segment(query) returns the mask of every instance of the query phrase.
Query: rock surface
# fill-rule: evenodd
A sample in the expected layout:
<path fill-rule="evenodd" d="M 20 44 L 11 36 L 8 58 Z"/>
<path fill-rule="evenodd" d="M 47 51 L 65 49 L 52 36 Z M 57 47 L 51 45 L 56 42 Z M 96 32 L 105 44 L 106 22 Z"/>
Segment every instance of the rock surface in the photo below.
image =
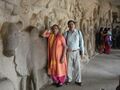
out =
<path fill-rule="evenodd" d="M 112 19 L 112 11 L 119 12 L 118 8 L 114 6 L 110 3 L 110 0 L 80 0 L 0 0 L 0 28 L 2 27 L 3 23 L 7 21 L 10 22 L 17 23 L 15 22 L 22 21 L 23 23 L 23 28 L 21 28 L 20 35 L 20 41 L 18 46 L 15 50 L 15 54 L 16 58 L 14 56 L 9 58 L 4 56 L 2 53 L 3 48 L 1 38 L 0 39 L 0 76 L 3 75 L 1 78 L 7 77 L 13 84 L 12 84 L 15 89 L 16 90 L 24 90 L 27 85 L 23 87 L 25 88 L 20 89 L 21 83 L 19 82 L 23 81 L 27 82 L 27 78 L 31 75 L 31 72 L 29 72 L 29 69 L 33 69 L 31 70 L 36 71 L 32 73 L 38 76 L 37 79 L 35 75 L 34 80 L 38 82 L 37 83 L 39 87 L 37 88 L 40 88 L 49 82 L 49 79 L 46 73 L 47 55 L 47 48 L 46 39 L 40 38 L 38 36 L 39 31 L 43 30 L 46 27 L 50 28 L 49 27 L 54 24 L 58 24 L 61 28 L 61 32 L 63 32 L 67 30 L 67 22 L 69 19 L 73 19 L 77 21 L 77 28 L 81 30 L 84 38 L 85 44 L 85 59 L 84 63 L 88 62 L 90 57 L 92 57 L 95 53 L 95 36 L 96 30 L 98 30 L 101 26 L 106 27 L 111 27 Z M 34 26 L 38 28 L 38 31 L 34 30 L 30 33 L 24 31 L 26 28 L 30 26 L 30 25 Z M 27 62 L 28 57 L 29 59 L 30 57 L 31 61 L 32 62 Z M 22 80 L 24 75 L 26 79 Z M 0 88 L 1 88 L 1 84 L 0 83 Z M 0 82 L 1 83 L 5 83 L 4 82 Z M 1 34 L 1 29 L 0 32 Z"/>

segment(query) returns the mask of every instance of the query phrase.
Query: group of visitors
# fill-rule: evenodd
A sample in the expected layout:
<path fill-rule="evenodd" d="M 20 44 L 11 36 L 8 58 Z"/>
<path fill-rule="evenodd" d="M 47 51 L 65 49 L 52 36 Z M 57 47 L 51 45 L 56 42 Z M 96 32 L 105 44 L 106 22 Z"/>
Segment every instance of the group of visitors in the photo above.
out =
<path fill-rule="evenodd" d="M 99 53 L 103 53 L 108 54 L 111 52 L 112 42 L 112 33 L 110 28 L 105 28 L 101 27 L 100 29 L 96 34 L 96 47 Z"/>
<path fill-rule="evenodd" d="M 48 74 L 52 79 L 55 85 L 58 86 L 62 86 L 62 85 L 71 83 L 73 79 L 73 71 L 76 70 L 75 76 L 76 76 L 75 80 L 75 84 L 81 86 L 82 83 L 81 78 L 81 68 L 80 61 L 84 56 L 84 44 L 82 35 L 81 31 L 76 29 L 76 22 L 73 20 L 69 20 L 67 24 L 68 24 L 68 30 L 63 34 L 60 33 L 60 29 L 58 25 L 56 24 L 53 25 L 50 30 L 45 30 L 45 31 L 42 35 L 43 37 L 47 37 L 48 39 Z M 80 53 L 81 51 L 81 55 Z"/>

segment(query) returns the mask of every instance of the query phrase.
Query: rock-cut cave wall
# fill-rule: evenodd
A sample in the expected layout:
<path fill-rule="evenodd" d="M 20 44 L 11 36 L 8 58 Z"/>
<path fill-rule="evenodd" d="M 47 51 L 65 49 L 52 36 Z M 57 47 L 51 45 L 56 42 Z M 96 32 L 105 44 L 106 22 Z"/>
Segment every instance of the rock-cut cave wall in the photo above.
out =
<path fill-rule="evenodd" d="M 45 27 L 49 27 L 54 24 L 58 24 L 61 28 L 61 32 L 63 32 L 68 29 L 67 28 L 67 22 L 69 19 L 73 19 L 77 21 L 77 28 L 81 30 L 84 38 L 85 44 L 85 52 L 86 60 L 95 54 L 95 36 L 96 30 L 98 30 L 100 26 L 107 27 L 105 26 L 109 27 L 111 26 L 112 18 L 112 7 L 111 3 L 105 0 L 0 0 L 0 31 L 1 35 L 0 42 L 0 90 L 8 90 L 6 86 L 6 84 L 10 86 L 9 90 L 31 90 L 27 88 L 31 85 L 26 85 L 29 84 L 32 80 L 33 84 L 33 87 L 37 88 L 34 90 L 37 90 L 43 86 L 44 85 L 50 82 L 46 72 L 47 54 L 47 50 L 46 39 L 40 38 L 38 36 L 39 31 L 44 30 Z M 10 27 L 13 29 L 18 30 L 19 35 L 19 42 L 16 47 L 15 50 L 14 55 L 11 57 L 6 57 L 2 52 L 4 47 L 2 41 L 3 43 L 2 34 L 3 36 L 6 31 L 12 32 L 9 27 L 9 23 L 15 24 L 15 28 Z M 18 20 L 22 22 L 22 27 L 17 26 L 17 25 Z M 11 46 L 14 45 L 13 39 Z M 26 30 L 29 29 L 31 30 Z"/>

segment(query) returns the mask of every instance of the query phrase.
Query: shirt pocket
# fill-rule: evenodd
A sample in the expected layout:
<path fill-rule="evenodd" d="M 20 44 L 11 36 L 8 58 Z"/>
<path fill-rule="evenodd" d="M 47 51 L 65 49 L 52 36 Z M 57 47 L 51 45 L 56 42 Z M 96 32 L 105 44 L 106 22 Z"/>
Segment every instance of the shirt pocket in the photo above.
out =
<path fill-rule="evenodd" d="M 79 35 L 76 33 L 74 37 L 74 40 L 79 41 Z"/>

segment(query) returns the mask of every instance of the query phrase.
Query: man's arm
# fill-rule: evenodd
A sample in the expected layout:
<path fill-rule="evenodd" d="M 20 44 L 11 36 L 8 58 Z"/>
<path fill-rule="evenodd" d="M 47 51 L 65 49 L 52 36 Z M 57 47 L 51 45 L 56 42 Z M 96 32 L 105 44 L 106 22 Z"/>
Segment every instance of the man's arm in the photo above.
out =
<path fill-rule="evenodd" d="M 80 43 L 80 45 L 81 55 L 84 56 L 84 42 L 83 37 L 81 31 L 79 31 Z"/>
<path fill-rule="evenodd" d="M 66 39 L 67 35 L 67 31 L 63 33 L 64 38 Z"/>

